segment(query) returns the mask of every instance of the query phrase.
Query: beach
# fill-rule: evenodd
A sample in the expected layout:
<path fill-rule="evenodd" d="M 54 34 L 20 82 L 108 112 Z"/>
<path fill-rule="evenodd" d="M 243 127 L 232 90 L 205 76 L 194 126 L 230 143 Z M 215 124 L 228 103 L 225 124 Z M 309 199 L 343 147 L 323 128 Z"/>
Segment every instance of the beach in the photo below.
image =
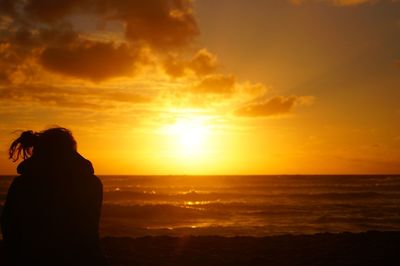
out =
<path fill-rule="evenodd" d="M 194 236 L 178 237 L 164 236 L 132 238 L 126 237 L 106 237 L 101 239 L 101 245 L 109 262 L 110 266 L 145 265 L 164 266 L 193 265 L 202 265 L 206 266 L 215 265 L 273 265 L 281 266 L 298 265 L 361 265 L 366 266 L 371 265 L 382 266 L 399 265 L 400 261 L 398 254 L 400 246 L 400 232 L 383 232 L 372 231 L 361 233 L 325 233 L 310 235 L 285 235 L 265 237 L 232 237 L 210 236 Z M 0 241 L 0 262 L 4 263 L 4 254 L 3 243 Z"/>
<path fill-rule="evenodd" d="M 367 232 L 365 233 L 345 233 L 331 234 L 327 233 L 311 235 L 286 235 L 260 238 L 252 237 L 229 237 L 207 236 L 170 237 L 166 236 L 134 238 L 102 238 L 102 245 L 111 265 L 119 266 L 126 265 L 283 265 L 349 265 L 399 265 L 400 261 L 398 254 L 400 246 L 400 232 Z"/>
<path fill-rule="evenodd" d="M 400 176 L 204 176 L 200 177 L 170 176 L 119 176 L 101 177 L 104 184 L 104 200 L 100 225 L 101 245 L 111 265 L 266 265 L 400 265 L 398 253 L 400 249 L 400 226 L 399 199 Z M 3 200 L 12 177 L 2 177 L 0 184 L 0 190 Z M 0 249 L 0 257 L 4 258 L 4 250 Z"/>
<path fill-rule="evenodd" d="M 208 265 L 277 265 L 281 266 L 298 265 L 322 265 L 326 266 L 333 265 L 373 265 L 380 266 L 399 265 L 400 261 L 398 254 L 400 246 L 400 231 L 393 232 L 338 233 L 336 234 L 326 233 L 310 235 L 284 235 L 258 238 L 254 237 L 189 236 L 185 237 L 176 237 L 164 236 L 135 238 L 121 237 L 106 237 L 101 240 L 101 244 L 111 266 L 136 265 L 158 266 L 167 265 Z M 1 245 L 0 255 L 4 256 L 3 246 Z"/>
<path fill-rule="evenodd" d="M 134 238 L 102 238 L 102 245 L 111 265 L 218 265 L 339 265 L 399 265 L 400 261 L 398 254 L 400 246 L 400 232 L 366 232 L 357 234 L 351 233 L 344 233 L 332 234 L 326 233 L 311 235 L 285 235 L 259 238 L 253 237 L 228 237 L 208 236 L 170 237 L 166 236 Z"/>

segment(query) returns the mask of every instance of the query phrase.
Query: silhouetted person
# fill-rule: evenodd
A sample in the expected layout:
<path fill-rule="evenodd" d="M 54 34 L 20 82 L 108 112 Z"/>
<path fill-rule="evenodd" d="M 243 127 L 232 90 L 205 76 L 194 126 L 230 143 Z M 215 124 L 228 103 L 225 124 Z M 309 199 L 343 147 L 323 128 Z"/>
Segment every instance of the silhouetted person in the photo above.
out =
<path fill-rule="evenodd" d="M 52 128 L 41 132 L 25 131 L 11 145 L 9 151 L 10 159 L 17 161 L 21 156 L 24 160 L 19 164 L 17 170 L 20 175 L 13 180 L 8 192 L 1 219 L 2 232 L 9 263 L 15 265 L 106 265 L 99 246 L 99 223 L 102 200 L 102 183 L 94 174 L 93 165 L 76 151 L 76 143 L 70 131 L 64 128 Z"/>

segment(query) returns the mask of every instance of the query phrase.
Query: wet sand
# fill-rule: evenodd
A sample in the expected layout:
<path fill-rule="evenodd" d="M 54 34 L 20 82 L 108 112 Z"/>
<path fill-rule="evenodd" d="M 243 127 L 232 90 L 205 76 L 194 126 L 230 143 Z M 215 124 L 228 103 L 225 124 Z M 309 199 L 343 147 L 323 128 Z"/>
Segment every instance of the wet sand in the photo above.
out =
<path fill-rule="evenodd" d="M 365 233 L 345 233 L 333 234 L 327 233 L 312 235 L 287 235 L 258 238 L 254 237 L 230 237 L 208 236 L 169 237 L 169 236 L 135 238 L 107 237 L 100 241 L 111 266 L 134 265 L 152 265 L 156 266 L 169 265 L 266 265 L 319 265 L 323 266 L 336 265 L 377 265 L 381 266 L 392 265 L 400 265 L 400 232 L 367 232 Z M 4 259 L 4 251 L 0 241 L 0 256 Z"/>
<path fill-rule="evenodd" d="M 118 238 L 102 238 L 102 245 L 111 265 L 322 265 L 326 266 L 331 265 L 400 265 L 400 232 L 368 232 L 355 234 L 351 233 L 304 235 L 288 235 L 259 238 L 251 237 L 220 237 L 216 236 L 182 237 L 178 238 L 170 237 Z"/>

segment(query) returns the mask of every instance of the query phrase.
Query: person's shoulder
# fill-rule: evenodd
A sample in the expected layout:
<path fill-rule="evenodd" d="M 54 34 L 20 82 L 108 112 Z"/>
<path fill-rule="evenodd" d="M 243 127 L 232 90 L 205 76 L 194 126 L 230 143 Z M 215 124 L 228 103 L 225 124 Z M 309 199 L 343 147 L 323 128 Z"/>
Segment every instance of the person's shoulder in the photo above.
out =
<path fill-rule="evenodd" d="M 98 187 L 102 188 L 103 186 L 101 179 L 97 176 L 93 174 L 92 176 L 93 176 L 94 181 Z"/>
<path fill-rule="evenodd" d="M 32 157 L 25 159 L 17 166 L 17 173 L 21 175 L 26 175 L 33 172 L 37 172 L 41 167 L 41 165 L 38 160 L 35 156 L 32 156 Z"/>
<path fill-rule="evenodd" d="M 69 156 L 69 161 L 70 167 L 72 167 L 74 172 L 78 173 L 82 175 L 86 175 L 90 176 L 94 175 L 94 169 L 92 163 L 77 152 L 74 152 L 73 154 Z"/>
<path fill-rule="evenodd" d="M 97 186 L 102 187 L 103 185 L 100 178 L 94 173 L 94 168 L 91 162 L 78 153 L 77 154 L 82 164 L 82 168 L 87 175 L 91 177 L 91 179 Z"/>
<path fill-rule="evenodd" d="M 16 191 L 14 190 L 19 190 L 21 187 L 26 186 L 27 186 L 27 181 L 29 181 L 29 177 L 26 176 L 26 174 L 20 174 L 22 175 L 15 176 L 12 181 L 9 187 L 9 192 Z"/>
<path fill-rule="evenodd" d="M 22 174 L 15 176 L 12 181 L 12 184 L 19 184 L 24 183 L 31 179 L 29 174 Z"/>

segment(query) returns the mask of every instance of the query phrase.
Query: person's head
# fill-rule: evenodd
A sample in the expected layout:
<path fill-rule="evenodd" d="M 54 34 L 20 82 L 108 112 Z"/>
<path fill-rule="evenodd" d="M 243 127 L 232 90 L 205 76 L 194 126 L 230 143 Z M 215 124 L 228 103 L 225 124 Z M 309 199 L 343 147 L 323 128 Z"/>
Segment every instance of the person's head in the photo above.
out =
<path fill-rule="evenodd" d="M 19 137 L 12 142 L 9 149 L 9 158 L 16 162 L 20 157 L 25 160 L 34 154 L 40 155 L 51 156 L 70 153 L 76 151 L 76 142 L 72 135 L 71 131 L 65 128 L 59 127 L 55 127 L 42 131 L 38 132 L 30 131 L 23 131 Z"/>

